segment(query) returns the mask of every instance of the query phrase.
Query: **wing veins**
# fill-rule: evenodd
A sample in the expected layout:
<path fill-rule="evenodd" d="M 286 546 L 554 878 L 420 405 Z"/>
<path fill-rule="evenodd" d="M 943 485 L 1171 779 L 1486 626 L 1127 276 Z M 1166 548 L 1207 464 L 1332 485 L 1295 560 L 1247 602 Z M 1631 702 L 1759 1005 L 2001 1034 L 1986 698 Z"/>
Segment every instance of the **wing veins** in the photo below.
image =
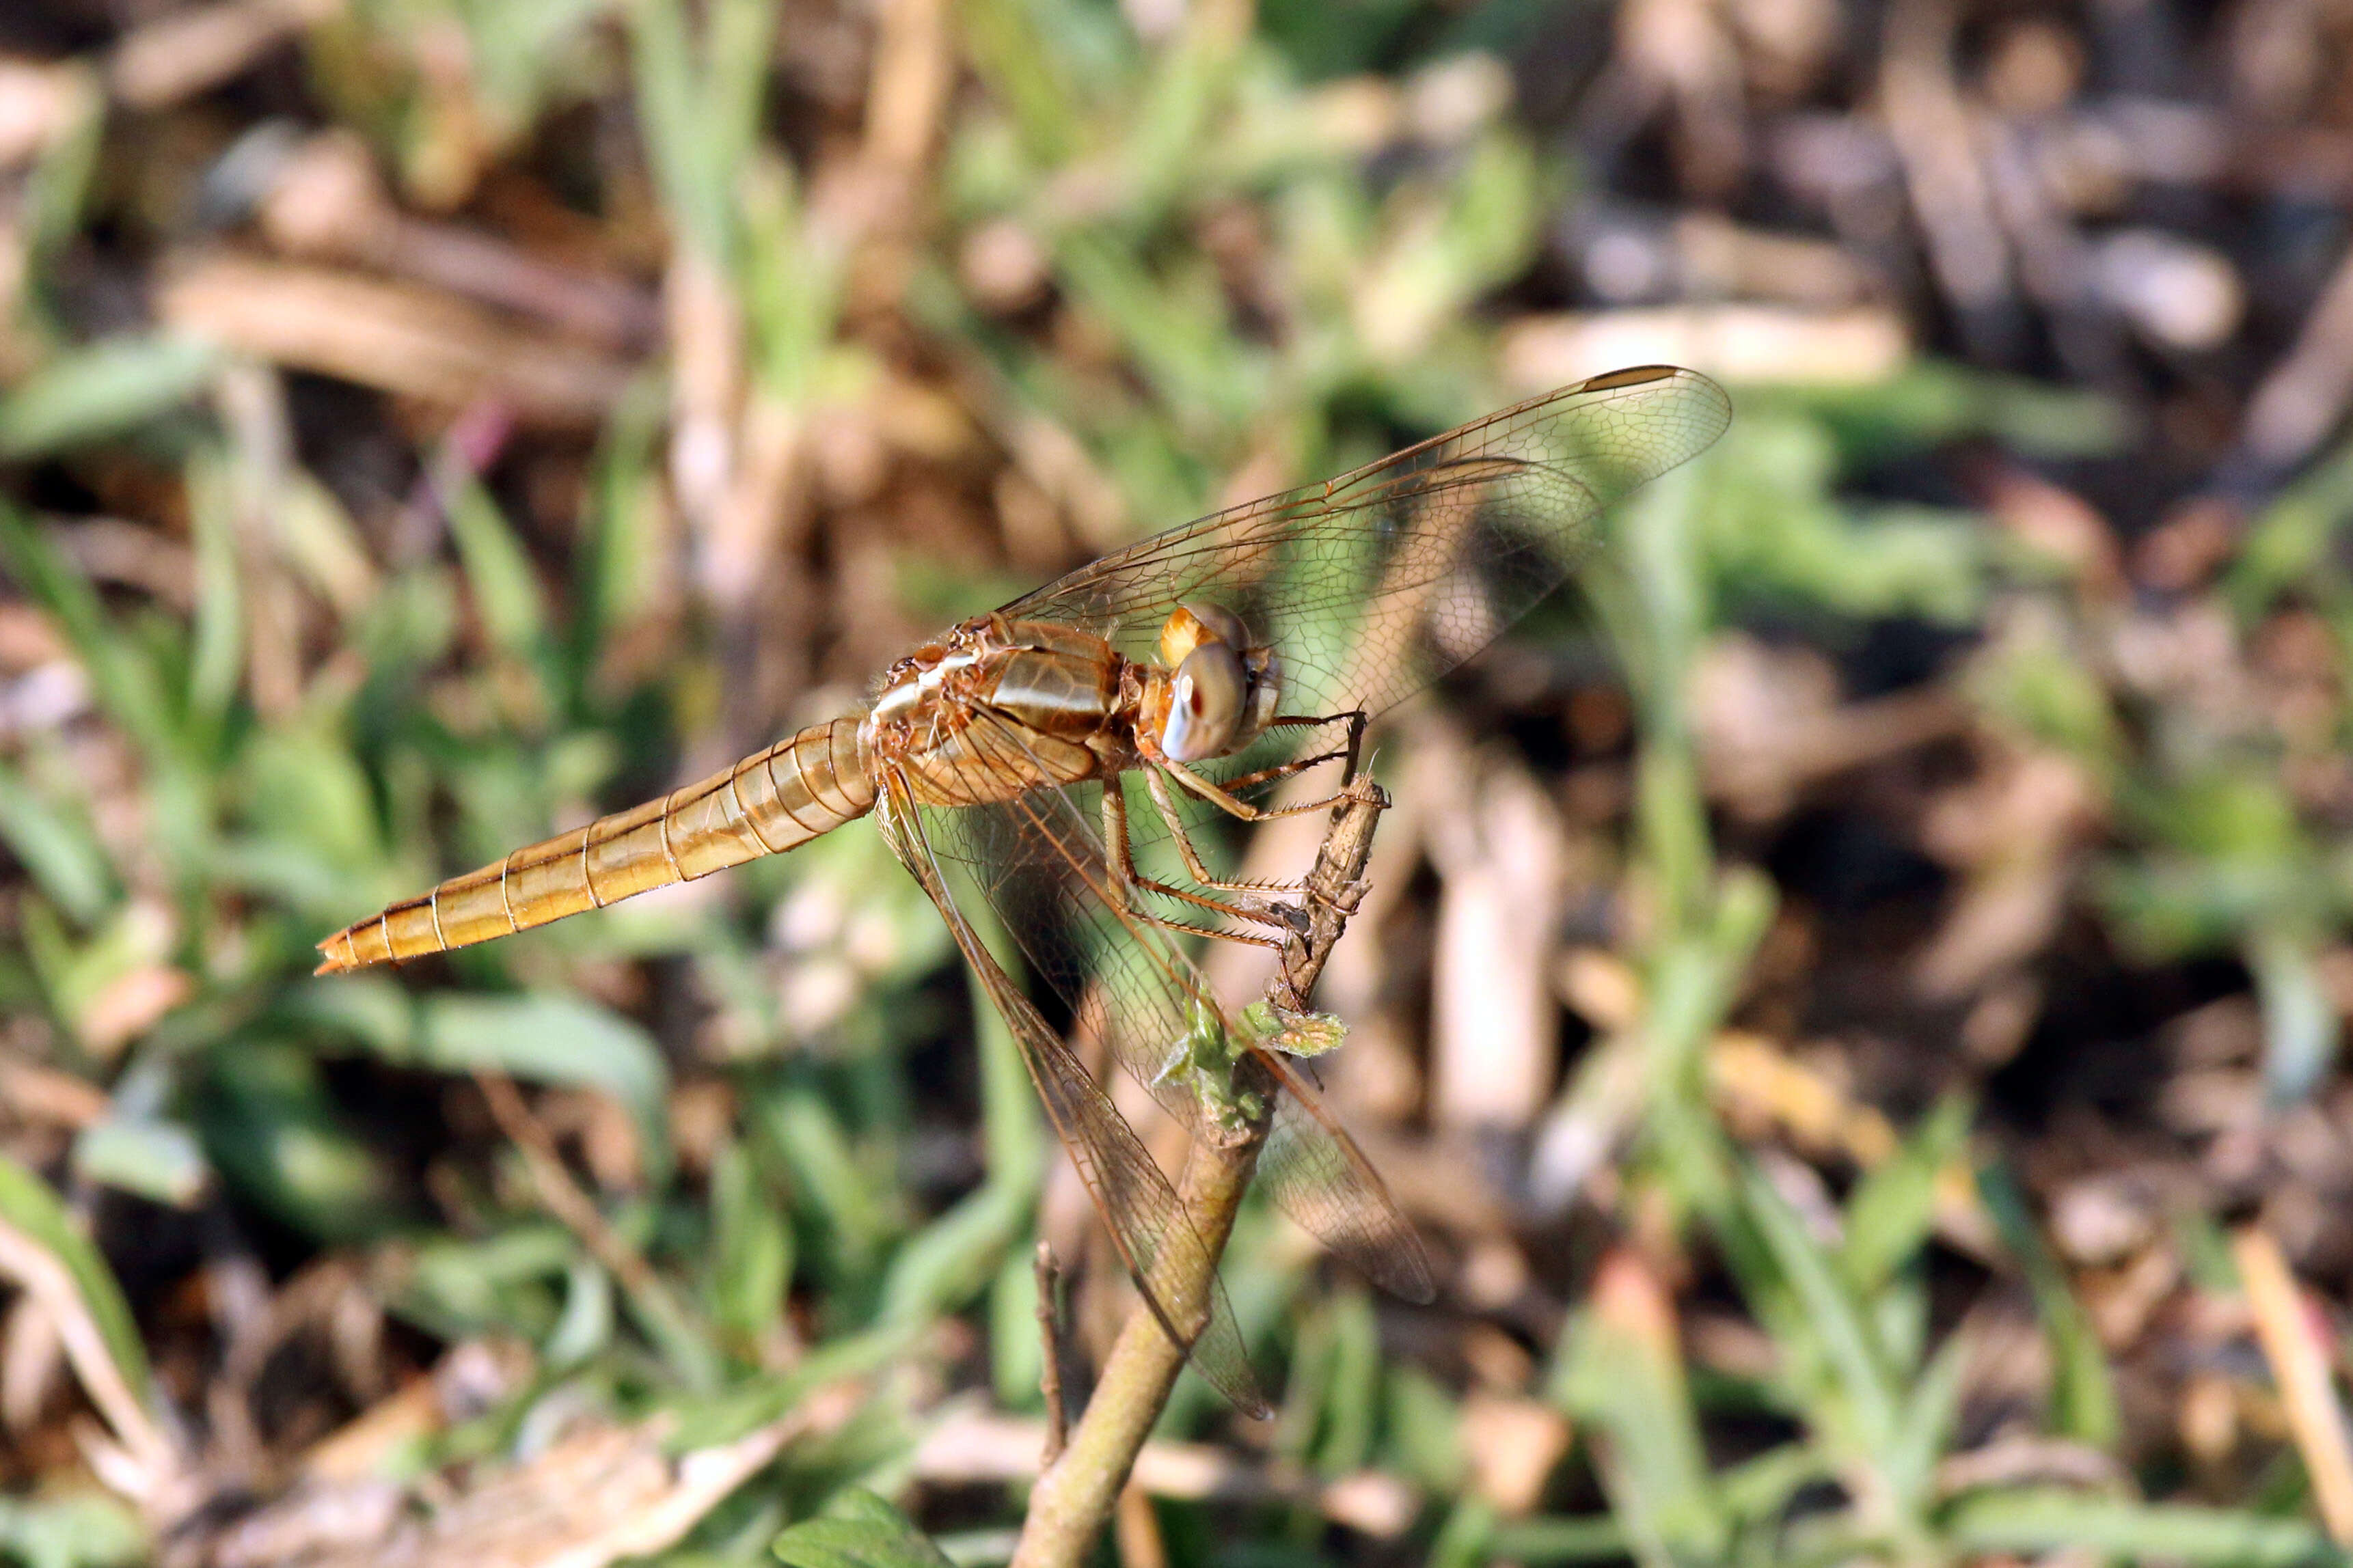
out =
<path fill-rule="evenodd" d="M 1102 1089 L 1008 976 L 957 908 L 903 778 L 887 770 L 882 778 L 892 806 L 884 815 L 883 831 L 894 852 L 937 908 L 957 945 L 1022 1051 L 1025 1067 L 1054 1126 L 1105 1223 L 1115 1251 L 1157 1323 L 1207 1379 L 1245 1413 L 1259 1416 L 1271 1412 L 1252 1373 L 1211 1253 L 1198 1235 L 1187 1205 Z M 1180 1330 L 1155 1277 L 1167 1267 L 1177 1267 L 1202 1281 L 1201 1324 L 1193 1334 Z"/>

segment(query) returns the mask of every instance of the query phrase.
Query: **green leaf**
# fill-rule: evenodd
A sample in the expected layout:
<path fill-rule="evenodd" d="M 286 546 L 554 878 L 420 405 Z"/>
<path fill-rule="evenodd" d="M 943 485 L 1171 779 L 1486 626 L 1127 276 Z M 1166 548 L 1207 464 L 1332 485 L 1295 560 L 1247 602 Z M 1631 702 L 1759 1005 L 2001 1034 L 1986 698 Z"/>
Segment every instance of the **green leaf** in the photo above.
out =
<path fill-rule="evenodd" d="M 1871 1295 L 1915 1258 L 1932 1228 L 1938 1182 L 1965 1149 L 1973 1110 L 1968 1101 L 1956 1097 L 1942 1100 L 1894 1156 L 1867 1173 L 1856 1186 L 1846 1205 L 1845 1236 L 1838 1255 L 1842 1274 L 1859 1294 Z"/>
<path fill-rule="evenodd" d="M 762 1183 L 756 1163 L 739 1144 L 730 1142 L 720 1148 L 712 1163 L 711 1186 L 713 1235 L 710 1291 L 712 1321 L 748 1349 L 778 1320 L 789 1285 L 793 1263 L 792 1236 L 780 1203 Z"/>
<path fill-rule="evenodd" d="M 1745 1184 L 1746 1210 L 1799 1310 L 1788 1322 L 1806 1326 L 1814 1352 L 1833 1378 L 1851 1423 L 1846 1436 L 1865 1453 L 1883 1454 L 1896 1435 L 1898 1393 L 1871 1323 L 1831 1265 L 1830 1256 L 1812 1239 L 1796 1213 L 1761 1174 L 1751 1170 Z"/>
<path fill-rule="evenodd" d="M 1947 362 L 1923 358 L 1889 381 L 1810 390 L 1800 401 L 1826 417 L 1856 456 L 1883 458 L 1970 434 L 1990 435 L 2029 454 L 2053 457 L 2114 454 L 2133 437 L 2130 417 L 2116 401 L 2102 394 L 2054 388 L 2045 383 L 1990 374 Z"/>
<path fill-rule="evenodd" d="M 90 583 L 39 527 L 0 502 L 0 565 L 17 588 L 57 623 L 90 679 L 98 702 L 155 758 L 177 761 L 178 737 L 158 668 L 143 648 L 116 632 Z"/>
<path fill-rule="evenodd" d="M 235 795 L 239 815 L 253 833 L 276 851 L 256 872 L 277 893 L 308 913 L 342 920 L 355 900 L 353 880 L 386 875 L 378 810 L 364 771 L 346 742 L 327 726 L 303 719 L 258 731 L 243 750 Z"/>
<path fill-rule="evenodd" d="M 498 126 L 520 129 L 532 124 L 550 97 L 565 87 L 582 89 L 596 79 L 595 73 L 584 73 L 582 35 L 607 11 L 604 0 L 501 0 L 500 4 L 452 7 L 467 26 L 470 84 Z"/>
<path fill-rule="evenodd" d="M 1087 108 L 1078 89 L 1087 74 L 1074 68 L 1070 34 L 1023 0 L 973 0 L 959 9 L 957 18 L 965 52 L 989 89 L 990 97 L 1012 121 L 1028 158 L 1042 164 L 1057 164 L 1075 155 L 1089 139 Z M 1128 87 L 1128 72 L 1096 72 L 1093 80 Z"/>
<path fill-rule="evenodd" d="M 126 1568 L 150 1560 L 148 1541 L 136 1515 L 124 1504 L 99 1491 L 86 1490 L 26 1499 L 0 1498 L 0 1560 L 24 1563 L 26 1568 Z"/>
<path fill-rule="evenodd" d="M 78 922 L 88 926 L 102 914 L 115 887 L 112 868 L 81 814 L 54 805 L 11 769 L 0 768 L 0 837 L 47 895 Z"/>
<path fill-rule="evenodd" d="M 216 726 L 234 699 L 243 670 L 246 618 L 242 571 L 236 534 L 240 497 L 229 463 L 217 449 L 206 447 L 193 454 L 185 470 L 195 560 L 197 594 L 187 680 L 190 709 Z"/>
<path fill-rule="evenodd" d="M 119 1373 L 135 1396 L 145 1402 L 152 1398 L 151 1374 L 139 1333 L 126 1300 L 106 1260 L 76 1224 L 57 1194 L 29 1170 L 0 1153 L 0 1222 L 12 1226 L 55 1258 L 67 1270 Z"/>
<path fill-rule="evenodd" d="M 52 910 L 36 896 L 22 900 L 21 914 L 25 952 L 31 958 L 55 1011 L 87 1038 L 99 1019 L 111 988 L 132 974 L 154 970 L 169 958 L 173 934 L 168 921 L 159 920 L 151 907 L 134 903 L 120 904 L 100 928 L 80 941 L 66 931 Z"/>
<path fill-rule="evenodd" d="M 1673 1342 L 1659 1334 L 1637 1291 L 1596 1288 L 1593 1304 L 1572 1317 L 1552 1382 L 1551 1398 L 1599 1436 L 1599 1473 L 1618 1523 L 1636 1556 L 1645 1562 L 1722 1562 L 1731 1541 L 1731 1526 L 1708 1469 L 1704 1442 L 1683 1366 Z"/>
<path fill-rule="evenodd" d="M 578 1085 L 604 1089 L 617 1099 L 638 1124 L 649 1172 L 659 1175 L 668 1170 L 667 1113 L 668 1068 L 650 1037 L 636 1024 L 594 1003 L 570 996 L 549 994 L 519 996 L 438 995 L 424 1005 L 414 1048 L 416 1064 L 444 1071 L 493 1070 L 536 1082 Z"/>
<path fill-rule="evenodd" d="M 2353 445 L 2344 446 L 2274 500 L 2254 518 L 2227 570 L 2224 590 L 2243 621 L 2257 621 L 2282 594 L 2327 602 L 2341 598 L 2347 584 L 2336 546 L 2347 520 L 2353 515 Z"/>
<path fill-rule="evenodd" d="M 1008 1249 L 1001 1260 L 988 1302 L 988 1348 L 993 1388 L 999 1405 L 1011 1411 L 1042 1405 L 1043 1346 L 1036 1316 L 1039 1299 L 1033 1257 L 1028 1250 Z"/>
<path fill-rule="evenodd" d="M 2081 1552 L 2106 1558 L 2261 1568 L 2353 1563 L 2353 1555 L 2332 1548 L 2320 1531 L 2304 1521 L 2267 1518 L 2249 1512 L 2178 1505 L 2152 1505 L 2042 1488 L 1970 1496 L 1952 1508 L 1946 1525 L 1956 1546 L 1976 1553 L 2033 1553 Z"/>
<path fill-rule="evenodd" d="M 2000 1166 L 1987 1165 L 1978 1172 L 1979 1194 L 2004 1243 L 2020 1262 L 2052 1350 L 2053 1363 L 2052 1423 L 2060 1433 L 2092 1446 L 2106 1447 L 2117 1439 L 2121 1419 L 2105 1353 L 2085 1309 L 2073 1294 L 2061 1267 L 2043 1242 L 2011 1177 Z"/>
<path fill-rule="evenodd" d="M 2257 928 L 2247 939 L 2243 949 L 2260 999 L 2263 1028 L 2263 1072 L 2268 1102 L 2277 1109 L 2302 1101 L 2316 1088 L 2339 1054 L 2342 1038 L 2341 1018 L 2317 972 L 2318 943 L 2285 921 Z"/>
<path fill-rule="evenodd" d="M 64 354 L 27 377 L 0 399 L 0 458 L 25 460 L 119 436 L 175 408 L 201 390 L 219 364 L 218 352 L 210 345 L 189 338 L 164 336 L 114 338 Z"/>
<path fill-rule="evenodd" d="M 1545 1517 L 1496 1522 L 1485 1541 L 1489 1560 L 1533 1564 L 1622 1561 L 1633 1553 L 1628 1531 L 1611 1517 Z"/>
<path fill-rule="evenodd" d="M 901 1246 L 893 1256 L 882 1287 L 880 1321 L 904 1323 L 923 1322 L 962 1309 L 991 1283 L 1001 1262 L 1018 1251 L 1018 1244 L 1028 1236 L 1037 1191 L 999 1181 L 993 1178 Z"/>
<path fill-rule="evenodd" d="M 1349 1290 L 1334 1298 L 1328 1308 L 1334 1330 L 1334 1357 L 1324 1410 L 1324 1432 L 1310 1463 L 1317 1473 L 1332 1479 L 1361 1469 L 1370 1461 L 1383 1365 L 1377 1323 L 1371 1302 L 1362 1290 Z"/>
<path fill-rule="evenodd" d="M 372 1238 L 392 1220 L 393 1182 L 372 1151 L 351 1133 L 328 1093 L 317 1062 L 307 1051 L 276 1039 L 241 1039 L 212 1054 L 196 1103 L 196 1119 L 206 1153 L 217 1170 L 289 1222 L 324 1239 L 343 1241 Z"/>
<path fill-rule="evenodd" d="M 471 476 L 451 472 L 446 483 L 448 521 L 479 615 L 492 643 L 509 655 L 524 656 L 534 650 L 542 636 L 548 617 L 545 595 L 531 561 L 505 517 L 482 484 Z"/>
<path fill-rule="evenodd" d="M 435 1332 L 455 1336 L 496 1331 L 554 1334 L 561 1325 L 583 1339 L 586 1331 L 578 1325 L 564 1325 L 550 1281 L 571 1275 L 579 1263 L 579 1243 L 557 1224 L 535 1221 L 513 1226 L 479 1239 L 460 1239 L 446 1232 L 432 1233 L 414 1247 L 398 1293 L 399 1308 Z"/>
<path fill-rule="evenodd" d="M 45 68 L 59 71 L 70 90 L 71 128 L 52 142 L 21 185 L 11 221 L 33 266 L 32 277 L 39 279 L 48 271 L 48 263 L 77 237 L 94 181 L 108 120 L 106 94 L 93 60 L 86 58 Z"/>
<path fill-rule="evenodd" d="M 1914 1507 L 1925 1504 L 1934 1489 L 1936 1467 L 1951 1444 L 1958 1417 L 1972 1345 L 1966 1332 L 1950 1335 L 1908 1391 L 1896 1439 L 1881 1457 L 1876 1469 L 1894 1493 Z"/>
<path fill-rule="evenodd" d="M 707 262 L 725 268 L 732 262 L 736 226 L 736 181 L 757 139 L 759 111 L 775 30 L 775 0 L 720 0 L 701 9 L 706 20 L 701 45 L 689 37 L 688 10 L 679 0 L 635 0 L 628 5 L 638 112 L 653 173 L 670 216 L 688 246 Z"/>
<path fill-rule="evenodd" d="M 804 1521 L 783 1531 L 771 1545 L 772 1553 L 787 1568 L 953 1568 L 952 1561 L 906 1518 L 879 1496 L 860 1489 L 851 1489 L 837 1495 L 829 1505 L 829 1516 Z"/>
<path fill-rule="evenodd" d="M 274 1016 L 354 1037 L 385 1059 L 405 1063 L 413 1060 L 417 1008 L 410 994 L 387 975 L 378 973 L 322 977 L 291 988 L 275 1003 Z"/>
<path fill-rule="evenodd" d="M 575 1257 L 567 1270 L 563 1310 L 541 1348 L 549 1365 L 564 1369 L 579 1363 L 606 1348 L 612 1342 L 614 1322 L 613 1292 L 610 1276 L 592 1260 Z"/>
<path fill-rule="evenodd" d="M 834 1110 L 819 1093 L 797 1084 L 763 1099 L 758 1106 L 759 1123 L 790 1173 L 795 1196 L 809 1207 L 829 1235 L 829 1261 L 838 1272 L 837 1283 L 864 1278 L 881 1250 L 888 1229 L 887 1197 L 879 1194 Z"/>
<path fill-rule="evenodd" d="M 1391 1364 L 1385 1378 L 1387 1445 L 1398 1469 L 1437 1495 L 1447 1495 L 1461 1489 L 1466 1465 L 1455 1396 L 1426 1372 L 1414 1364 Z"/>
<path fill-rule="evenodd" d="M 194 1132 L 181 1123 L 111 1115 L 81 1130 L 71 1150 L 74 1169 L 80 1177 L 147 1198 L 155 1203 L 183 1208 L 193 1207 L 204 1192 L 212 1170 Z"/>

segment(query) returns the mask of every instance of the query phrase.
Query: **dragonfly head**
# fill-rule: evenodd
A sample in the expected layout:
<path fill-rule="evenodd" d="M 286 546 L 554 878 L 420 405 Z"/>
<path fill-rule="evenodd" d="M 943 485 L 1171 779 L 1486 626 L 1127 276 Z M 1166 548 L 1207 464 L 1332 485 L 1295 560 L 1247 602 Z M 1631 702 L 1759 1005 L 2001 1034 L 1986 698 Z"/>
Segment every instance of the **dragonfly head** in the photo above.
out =
<path fill-rule="evenodd" d="M 1179 605 L 1165 623 L 1158 641 L 1163 668 L 1153 672 L 1145 702 L 1145 720 L 1166 756 L 1179 763 L 1199 761 L 1237 752 L 1263 731 L 1275 714 L 1280 692 L 1280 664 L 1272 647 L 1252 644 L 1241 619 L 1221 606 L 1200 602 Z"/>

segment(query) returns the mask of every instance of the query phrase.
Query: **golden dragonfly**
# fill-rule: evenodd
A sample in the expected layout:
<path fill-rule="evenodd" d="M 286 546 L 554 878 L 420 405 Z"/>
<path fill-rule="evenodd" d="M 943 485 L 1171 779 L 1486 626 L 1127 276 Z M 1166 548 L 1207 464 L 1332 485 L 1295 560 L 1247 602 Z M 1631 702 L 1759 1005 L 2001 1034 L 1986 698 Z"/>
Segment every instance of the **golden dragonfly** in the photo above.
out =
<path fill-rule="evenodd" d="M 1415 1302 L 1435 1294 L 1421 1243 L 1353 1140 L 1324 1107 L 1306 1072 L 1221 1006 L 1184 945 L 1192 934 L 1277 946 L 1297 923 L 1300 885 L 1215 876 L 1186 821 L 1213 812 L 1244 822 L 1333 807 L 1339 795 L 1275 805 L 1283 780 L 1333 766 L 1353 779 L 1366 722 L 1480 650 L 1563 582 L 1593 548 L 1602 509 L 1713 444 L 1731 419 L 1724 390 L 1691 370 L 1648 365 L 1601 375 L 1503 410 L 1341 476 L 1210 515 L 1110 554 L 950 631 L 889 667 L 864 711 L 811 726 L 696 784 L 524 848 L 343 930 L 321 943 L 322 973 L 480 942 L 799 845 L 871 812 L 894 855 L 924 889 L 1018 1044 L 1036 1088 L 1145 1302 L 1208 1381 L 1247 1412 L 1265 1409 L 1206 1247 L 1179 1195 L 1079 1056 L 993 957 L 959 906 L 958 894 L 987 902 L 1074 1021 L 1198 1135 L 1208 1091 L 1176 1064 L 1205 1027 L 1220 1028 L 1281 1088 L 1256 1173 L 1277 1203 L 1376 1282 Z M 1204 1300 L 1181 1317 L 1152 1282 L 1186 1265 L 1212 1280 Z M 1154 876 L 1138 860 L 1140 844 L 1182 861 Z"/>

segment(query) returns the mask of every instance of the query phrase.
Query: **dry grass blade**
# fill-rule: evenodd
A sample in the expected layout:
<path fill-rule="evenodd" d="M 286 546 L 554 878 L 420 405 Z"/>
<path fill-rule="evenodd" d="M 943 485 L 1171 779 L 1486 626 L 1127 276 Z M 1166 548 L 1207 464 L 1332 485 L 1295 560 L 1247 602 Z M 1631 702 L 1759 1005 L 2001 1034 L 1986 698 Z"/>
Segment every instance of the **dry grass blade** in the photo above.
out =
<path fill-rule="evenodd" d="M 179 1502 L 185 1474 L 184 1455 L 142 1405 L 121 1372 L 66 1264 L 26 1232 L 0 1218 L 0 1275 L 20 1289 L 47 1321 L 80 1384 L 111 1429 L 115 1447 L 111 1453 L 91 1452 L 108 1481 L 143 1504 L 167 1515 Z"/>
<path fill-rule="evenodd" d="M 2295 1443 L 2329 1535 L 2340 1546 L 2353 1546 L 2353 1440 L 2348 1440 L 2346 1410 L 2335 1386 L 2312 1312 L 2274 1238 L 2260 1226 L 2249 1226 L 2233 1236 L 2232 1247 L 2258 1335 L 2285 1409 Z"/>
<path fill-rule="evenodd" d="M 560 340 L 527 331 L 451 295 L 315 267 L 215 255 L 189 258 L 172 268 L 158 295 L 158 313 L 169 327 L 254 357 L 456 409 L 488 399 L 506 403 L 527 420 L 569 426 L 591 424 L 609 412 L 629 376 L 628 365 Z"/>
<path fill-rule="evenodd" d="M 309 1568 L 424 1568 L 429 1564 L 468 1563 L 472 1568 L 599 1568 L 620 1560 L 657 1554 L 677 1544 L 709 1511 L 795 1442 L 832 1435 L 849 1420 L 865 1397 L 861 1387 L 841 1383 L 816 1390 L 788 1415 L 730 1442 L 673 1455 L 668 1446 L 672 1423 L 664 1417 L 629 1426 L 591 1423 L 556 1441 L 533 1460 L 478 1481 L 420 1519 L 378 1509 L 367 1514 L 379 1532 L 302 1557 Z M 265 1568 L 272 1537 L 254 1531 L 226 1544 L 223 1568 Z"/>

